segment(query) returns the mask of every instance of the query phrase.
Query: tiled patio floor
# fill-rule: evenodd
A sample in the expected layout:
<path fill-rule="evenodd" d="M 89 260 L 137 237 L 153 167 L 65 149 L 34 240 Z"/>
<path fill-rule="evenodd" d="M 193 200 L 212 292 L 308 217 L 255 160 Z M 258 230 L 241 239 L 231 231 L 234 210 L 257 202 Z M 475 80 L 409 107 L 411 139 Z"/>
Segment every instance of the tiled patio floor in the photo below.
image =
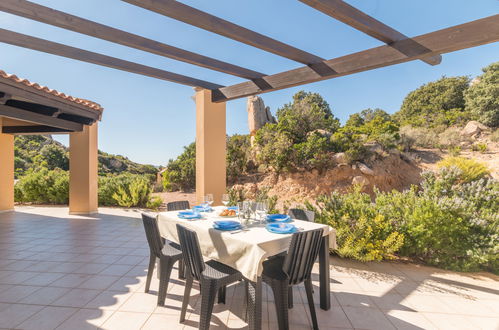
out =
<path fill-rule="evenodd" d="M 93 217 L 68 216 L 68 208 L 36 207 L 20 207 L 14 212 L 0 214 L 0 328 L 31 329 L 169 329 L 196 329 L 199 316 L 198 292 L 194 290 L 187 322 L 181 325 L 178 321 L 183 285 L 174 273 L 165 307 L 156 307 L 157 281 L 154 277 L 151 294 L 143 293 L 148 253 L 139 212 L 102 208 L 100 214 Z M 321 329 L 499 329 L 499 279 L 489 274 L 463 274 L 443 271 L 434 268 L 396 263 L 363 264 L 333 257 L 331 261 L 332 307 L 330 311 L 317 310 Z M 243 284 L 228 289 L 227 305 L 216 305 L 212 325 L 213 329 L 238 329 L 246 327 L 242 318 Z M 290 315 L 291 329 L 310 329 L 309 318 L 303 289 L 295 293 L 295 306 Z M 265 287 L 263 329 L 278 329 L 270 291 Z"/>

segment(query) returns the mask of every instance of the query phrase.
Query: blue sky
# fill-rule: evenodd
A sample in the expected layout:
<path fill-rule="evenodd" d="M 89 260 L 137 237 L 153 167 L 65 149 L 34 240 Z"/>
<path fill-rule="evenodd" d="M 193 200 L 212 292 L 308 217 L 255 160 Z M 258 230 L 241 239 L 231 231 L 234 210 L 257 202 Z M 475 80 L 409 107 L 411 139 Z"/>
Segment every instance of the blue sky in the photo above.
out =
<path fill-rule="evenodd" d="M 195 140 L 195 105 L 191 98 L 193 88 L 98 66 L 0 43 L 0 69 L 31 80 L 77 97 L 86 98 L 99 103 L 106 109 L 100 126 L 99 148 L 107 152 L 124 155 L 137 162 L 163 165 L 181 152 L 183 146 Z M 302 89 L 320 93 L 329 103 L 335 115 L 344 122 L 349 115 L 369 107 L 379 107 L 391 113 L 397 111 L 405 95 L 422 84 L 439 78 L 443 75 L 479 75 L 482 67 L 499 59 L 499 42 L 444 55 L 441 65 L 432 66 L 416 61 L 261 95 L 273 113 L 282 105 L 290 101 L 293 94 Z M 182 2 L 328 59 L 377 46 L 382 43 L 295 0 L 218 0 L 206 1 L 182 0 Z M 280 72 L 301 66 L 300 64 L 128 4 L 118 0 L 36 0 L 35 2 L 185 49 L 269 74 Z M 389 0 L 348 0 L 349 3 L 409 36 L 414 36 L 499 13 L 499 0 L 425 0 L 411 1 Z M 98 52 L 225 85 L 239 83 L 242 79 L 129 48 L 0 12 L 0 27 L 89 50 Z M 227 102 L 227 134 L 248 133 L 245 99 Z"/>

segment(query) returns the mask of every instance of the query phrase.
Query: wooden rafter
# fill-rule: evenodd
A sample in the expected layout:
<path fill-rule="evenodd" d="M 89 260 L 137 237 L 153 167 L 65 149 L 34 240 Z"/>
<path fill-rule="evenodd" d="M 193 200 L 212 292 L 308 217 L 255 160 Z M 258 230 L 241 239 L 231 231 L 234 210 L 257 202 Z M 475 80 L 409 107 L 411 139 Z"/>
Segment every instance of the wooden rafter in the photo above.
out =
<path fill-rule="evenodd" d="M 174 73 L 159 69 L 128 61 L 97 53 L 34 37 L 3 29 L 0 29 L 0 42 L 2 42 L 18 46 L 69 58 L 125 71 L 186 85 L 194 87 L 200 87 L 208 89 L 216 89 L 223 86 L 216 84 Z"/>
<path fill-rule="evenodd" d="M 213 92 L 213 101 L 220 102 L 305 84 L 387 66 L 420 59 L 426 55 L 418 55 L 408 57 L 400 52 L 392 45 L 377 47 L 326 61 L 325 63 L 333 69 L 336 73 L 326 77 L 319 75 L 307 66 L 265 77 L 264 79 L 271 89 L 261 90 L 253 82 L 246 82 L 221 88 Z M 412 39 L 432 51 L 428 55 L 441 54 L 499 41 L 499 14 L 415 37 Z M 403 47 L 407 40 L 403 40 L 395 47 Z"/>
<path fill-rule="evenodd" d="M 323 58 L 312 54 L 246 28 L 194 8 L 175 0 L 121 0 L 123 1 L 155 12 L 197 27 L 223 36 L 252 46 L 283 57 L 308 65 L 319 74 L 331 74 L 331 70 L 326 66 L 322 64 Z"/>
<path fill-rule="evenodd" d="M 44 134 L 50 134 L 67 133 L 72 131 L 51 126 L 41 125 L 34 125 L 32 126 L 5 126 L 1 127 L 2 133 L 18 135 Z"/>
<path fill-rule="evenodd" d="M 336 19 L 385 43 L 393 47 L 405 55 L 409 57 L 430 53 L 431 51 L 425 47 L 396 30 L 379 21 L 354 7 L 341 0 L 298 0 L 314 8 L 319 11 Z M 422 57 L 421 60 L 431 65 L 436 65 L 441 63 L 441 56 L 438 54 L 427 57 Z M 396 42 L 406 40 L 403 44 Z"/>
<path fill-rule="evenodd" d="M 188 51 L 150 39 L 95 22 L 24 0 L 2 0 L 0 3 L 0 10 L 12 14 L 80 33 L 144 51 L 214 70 L 248 79 L 254 79 L 261 78 L 264 74 L 222 61 Z"/>
<path fill-rule="evenodd" d="M 25 110 L 4 105 L 0 105 L 0 116 L 1 116 L 13 119 L 25 121 L 40 125 L 45 125 L 62 129 L 72 131 L 83 131 L 83 125 L 79 123 L 52 117 Z"/>

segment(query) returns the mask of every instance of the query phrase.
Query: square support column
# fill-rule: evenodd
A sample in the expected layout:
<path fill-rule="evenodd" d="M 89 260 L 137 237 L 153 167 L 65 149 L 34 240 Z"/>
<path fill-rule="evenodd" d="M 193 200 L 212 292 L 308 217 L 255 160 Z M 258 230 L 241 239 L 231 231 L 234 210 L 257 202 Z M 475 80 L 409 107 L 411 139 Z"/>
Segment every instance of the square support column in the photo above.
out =
<path fill-rule="evenodd" d="M 211 91 L 202 89 L 196 89 L 195 102 L 196 100 L 196 198 L 198 203 L 204 201 L 204 196 L 211 193 L 214 197 L 214 205 L 220 205 L 222 195 L 226 190 L 226 106 L 225 102 L 217 103 L 212 103 Z"/>
<path fill-rule="evenodd" d="M 0 212 L 10 211 L 14 209 L 14 135 L 3 134 L 1 130 L 2 126 L 2 119 L 0 116 Z"/>
<path fill-rule="evenodd" d="M 69 196 L 69 208 L 70 214 L 90 214 L 98 212 L 98 123 L 88 126 L 84 126 L 83 132 L 75 132 L 70 134 L 70 173 Z"/>

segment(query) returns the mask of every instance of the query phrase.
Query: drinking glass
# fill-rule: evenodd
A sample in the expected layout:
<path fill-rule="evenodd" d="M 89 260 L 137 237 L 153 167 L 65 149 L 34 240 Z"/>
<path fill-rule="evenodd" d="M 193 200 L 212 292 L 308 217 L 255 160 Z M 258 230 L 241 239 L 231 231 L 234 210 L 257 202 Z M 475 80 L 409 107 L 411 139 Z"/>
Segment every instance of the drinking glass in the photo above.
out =
<path fill-rule="evenodd" d="M 266 202 L 258 202 L 256 206 L 256 213 L 259 219 L 260 224 L 263 222 L 267 214 L 268 210 L 268 203 Z"/>
<path fill-rule="evenodd" d="M 211 205 L 212 205 L 214 201 L 213 196 L 213 194 L 207 194 L 205 197 L 205 203 L 209 204 L 207 205 L 211 207 Z"/>
<path fill-rule="evenodd" d="M 230 200 L 229 199 L 229 195 L 227 194 L 223 194 L 222 197 L 222 202 L 226 208 L 227 206 L 228 205 Z"/>
<path fill-rule="evenodd" d="M 238 218 L 242 226 L 246 224 L 245 217 L 246 210 L 245 207 L 247 204 L 244 203 L 246 202 L 238 202 Z"/>

